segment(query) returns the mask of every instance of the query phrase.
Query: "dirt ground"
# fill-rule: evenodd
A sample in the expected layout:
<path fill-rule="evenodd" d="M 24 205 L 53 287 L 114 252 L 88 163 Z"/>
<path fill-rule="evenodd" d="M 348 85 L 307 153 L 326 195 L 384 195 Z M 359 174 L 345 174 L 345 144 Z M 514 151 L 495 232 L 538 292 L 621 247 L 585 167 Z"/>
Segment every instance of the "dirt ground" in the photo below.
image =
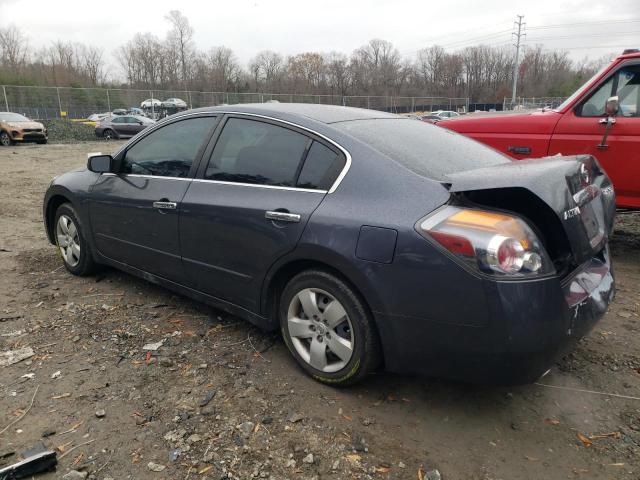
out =
<path fill-rule="evenodd" d="M 337 390 L 318 384 L 299 371 L 278 336 L 264 334 L 242 321 L 112 269 L 86 279 L 67 274 L 54 248 L 46 242 L 41 217 L 41 201 L 52 176 L 85 164 L 87 152 L 113 150 L 118 144 L 93 143 L 0 148 L 0 352 L 32 346 L 35 356 L 0 370 L 0 466 L 18 461 L 21 453 L 39 443 L 58 451 L 58 471 L 37 476 L 42 479 L 60 478 L 72 469 L 97 479 L 250 479 L 496 479 L 640 479 L 640 215 L 619 214 L 612 247 L 619 292 L 610 311 L 573 353 L 559 362 L 539 384 L 513 388 L 478 387 L 438 380 L 379 374 L 353 389 Z M 165 339 L 163 345 L 149 356 L 142 346 Z"/>

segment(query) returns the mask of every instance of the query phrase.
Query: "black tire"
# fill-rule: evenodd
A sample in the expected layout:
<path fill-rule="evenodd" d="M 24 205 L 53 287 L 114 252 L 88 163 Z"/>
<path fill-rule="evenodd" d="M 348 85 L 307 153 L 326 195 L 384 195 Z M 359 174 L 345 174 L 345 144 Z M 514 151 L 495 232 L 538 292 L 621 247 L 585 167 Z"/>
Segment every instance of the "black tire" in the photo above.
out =
<path fill-rule="evenodd" d="M 283 339 L 289 350 L 300 366 L 312 377 L 322 383 L 333 386 L 342 387 L 355 384 L 374 371 L 380 365 L 382 358 L 379 336 L 373 318 L 361 297 L 354 289 L 338 276 L 323 270 L 308 270 L 298 274 L 287 283 L 281 296 L 278 312 Z M 300 355 L 289 332 L 289 324 L 288 320 L 290 308 L 295 309 L 296 296 L 308 289 L 325 292 L 337 300 L 346 312 L 349 330 L 352 334 L 352 350 L 351 357 L 344 367 L 334 372 L 326 372 L 315 368 Z M 330 339 L 329 333 L 336 335 L 337 330 L 330 330 L 325 334 Z M 307 317 L 304 311 L 299 315 Z M 324 330 L 316 337 L 322 337 Z M 309 338 L 309 345 L 314 340 Z M 299 337 L 297 345 L 301 345 Z M 329 348 L 324 352 L 332 352 Z M 316 336 L 317 330 L 311 335 Z M 326 340 L 327 346 L 331 340 Z M 340 328 L 344 329 L 345 322 Z"/>
<path fill-rule="evenodd" d="M 10 146 L 14 144 L 13 140 L 11 138 L 8 133 L 4 131 L 0 131 L 0 146 Z"/>
<path fill-rule="evenodd" d="M 111 129 L 105 129 L 102 135 L 105 140 L 117 139 L 118 137 L 116 133 Z"/>
<path fill-rule="evenodd" d="M 53 234 L 57 248 L 66 269 L 75 276 L 86 276 L 95 272 L 96 268 L 91 247 L 85 236 L 83 227 L 73 207 L 70 203 L 64 203 L 58 207 L 54 217 L 53 230 Z M 66 259 L 58 237 L 58 227 L 60 220 L 63 216 L 71 220 L 73 223 L 77 232 L 76 241 L 80 248 L 79 255 L 77 259 L 77 263 L 70 262 Z"/>
<path fill-rule="evenodd" d="M 46 140 L 38 140 L 37 143 L 40 144 L 47 144 L 48 142 L 48 140 L 44 139 Z"/>

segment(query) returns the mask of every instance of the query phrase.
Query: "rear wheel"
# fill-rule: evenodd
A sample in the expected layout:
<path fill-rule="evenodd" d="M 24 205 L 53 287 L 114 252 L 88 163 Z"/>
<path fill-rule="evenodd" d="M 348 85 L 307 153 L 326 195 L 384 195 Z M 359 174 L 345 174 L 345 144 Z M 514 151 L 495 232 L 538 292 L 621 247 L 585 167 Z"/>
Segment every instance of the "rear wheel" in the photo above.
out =
<path fill-rule="evenodd" d="M 117 138 L 117 137 L 114 131 L 110 129 L 107 129 L 103 131 L 103 137 L 105 140 L 109 140 Z"/>
<path fill-rule="evenodd" d="M 0 134 L 0 145 L 5 146 L 10 146 L 14 143 L 13 142 L 11 138 L 7 132 L 1 131 Z"/>
<path fill-rule="evenodd" d="M 37 143 L 40 144 L 47 144 L 48 140 L 46 139 L 42 139 L 44 140 L 38 140 Z"/>
<path fill-rule="evenodd" d="M 336 386 L 344 386 L 354 384 L 373 371 L 380 363 L 381 356 L 378 334 L 370 314 L 357 293 L 339 277 L 321 270 L 308 270 L 297 275 L 287 284 L 282 295 L 280 305 L 280 324 L 284 340 L 293 356 L 305 371 L 320 382 Z"/>
<path fill-rule="evenodd" d="M 60 206 L 56 212 L 54 228 L 54 237 L 61 257 L 67 270 L 74 275 L 83 276 L 91 274 L 95 269 L 95 265 L 90 246 L 87 241 L 77 215 L 71 204 L 65 203 Z"/>

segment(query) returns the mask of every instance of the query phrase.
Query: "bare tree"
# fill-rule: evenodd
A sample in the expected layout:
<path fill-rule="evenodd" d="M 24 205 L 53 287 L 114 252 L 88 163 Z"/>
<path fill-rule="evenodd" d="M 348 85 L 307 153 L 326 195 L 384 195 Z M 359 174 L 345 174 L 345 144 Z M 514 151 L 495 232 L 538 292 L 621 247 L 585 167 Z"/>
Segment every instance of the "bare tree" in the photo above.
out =
<path fill-rule="evenodd" d="M 174 48 L 178 51 L 181 71 L 181 79 L 184 87 L 186 90 L 189 80 L 189 76 L 190 64 L 193 59 L 193 42 L 192 42 L 194 31 L 186 17 L 178 10 L 171 10 L 164 18 L 172 25 L 172 29 L 168 35 L 168 39 L 170 47 Z"/>
<path fill-rule="evenodd" d="M 89 80 L 94 86 L 103 81 L 104 74 L 103 49 L 91 46 L 80 45 L 78 48 L 78 53 L 81 71 Z"/>
<path fill-rule="evenodd" d="M 11 25 L 5 28 L 0 28 L 0 63 L 16 70 L 23 68 L 29 59 L 29 52 L 28 39 L 16 25 Z"/>
<path fill-rule="evenodd" d="M 172 27 L 164 40 L 149 33 L 138 33 L 113 53 L 127 86 L 144 89 L 197 89 L 232 92 L 253 91 L 308 94 L 357 95 L 403 95 L 445 97 L 468 97 L 474 102 L 498 103 L 508 93 L 513 73 L 513 49 L 479 45 L 468 47 L 456 52 L 449 52 L 437 45 L 420 49 L 413 59 L 402 56 L 391 42 L 375 38 L 349 54 L 308 51 L 285 58 L 277 52 L 266 50 L 258 52 L 245 68 L 241 67 L 232 49 L 222 46 L 212 48 L 206 52 L 198 51 L 193 40 L 194 31 L 187 18 L 179 10 L 172 10 L 165 17 Z M 0 28 L 0 84 L 9 82 L 66 86 L 93 86 L 106 84 L 104 52 L 99 48 L 57 40 L 46 47 L 31 53 L 28 38 L 15 26 Z M 602 61 L 571 62 L 567 52 L 534 46 L 525 48 L 519 68 L 520 82 L 519 90 L 523 96 L 567 96 L 594 72 Z"/>
<path fill-rule="evenodd" d="M 250 63 L 250 67 L 253 77 L 256 82 L 256 87 L 259 89 L 262 82 L 264 91 L 276 91 L 278 84 L 284 71 L 284 64 L 283 57 L 277 53 L 269 50 L 265 50 L 258 53 Z"/>

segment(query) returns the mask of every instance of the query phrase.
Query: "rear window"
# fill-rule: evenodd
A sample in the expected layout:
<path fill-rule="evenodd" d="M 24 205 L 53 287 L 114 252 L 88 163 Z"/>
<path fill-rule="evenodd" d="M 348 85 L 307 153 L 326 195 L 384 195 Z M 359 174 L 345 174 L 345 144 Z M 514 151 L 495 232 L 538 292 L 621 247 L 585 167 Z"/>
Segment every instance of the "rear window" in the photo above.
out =
<path fill-rule="evenodd" d="M 397 118 L 392 119 L 358 120 L 332 124 L 337 128 L 374 148 L 419 175 L 438 180 L 446 180 L 446 176 L 452 173 L 510 162 L 510 158 L 473 140 L 441 127 L 435 126 L 418 120 Z"/>

